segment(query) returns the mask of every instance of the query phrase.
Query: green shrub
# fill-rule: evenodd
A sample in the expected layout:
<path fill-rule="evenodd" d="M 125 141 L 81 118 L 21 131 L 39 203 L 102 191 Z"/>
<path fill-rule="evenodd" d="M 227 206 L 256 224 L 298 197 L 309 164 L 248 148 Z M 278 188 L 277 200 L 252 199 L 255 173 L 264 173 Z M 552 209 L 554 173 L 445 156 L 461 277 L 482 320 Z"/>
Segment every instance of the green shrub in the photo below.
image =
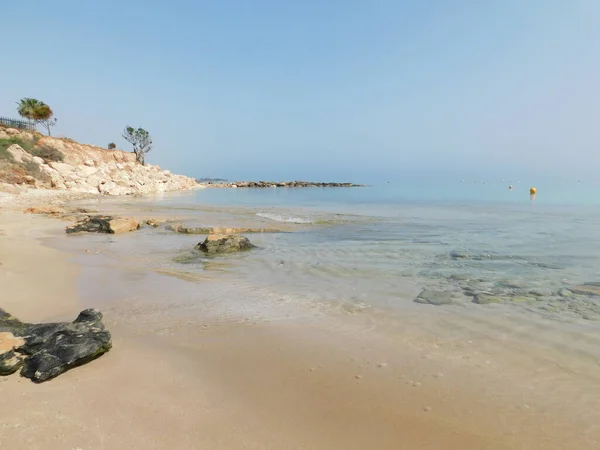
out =
<path fill-rule="evenodd" d="M 62 162 L 64 159 L 64 155 L 58 150 L 54 148 L 42 145 L 40 146 L 34 146 L 31 150 L 27 150 L 31 155 L 40 157 L 45 161 L 49 161 Z"/>
<path fill-rule="evenodd" d="M 0 142 L 4 142 L 7 148 L 14 144 L 16 144 L 22 148 L 24 150 L 29 153 L 34 146 L 34 143 L 29 141 L 24 140 L 14 136 L 12 137 L 7 138 L 9 139 L 0 139 Z"/>
<path fill-rule="evenodd" d="M 6 151 L 11 145 L 16 144 L 20 146 L 26 151 L 30 153 L 34 147 L 34 143 L 20 139 L 16 137 L 9 137 L 11 138 L 0 139 L 0 153 L 5 153 L 11 155 Z"/>
<path fill-rule="evenodd" d="M 21 166 L 27 174 L 32 176 L 37 179 L 42 181 L 49 182 L 50 180 L 50 176 L 41 170 L 40 166 L 36 163 L 32 161 L 28 161 L 21 164 Z"/>
<path fill-rule="evenodd" d="M 37 146 L 32 142 L 14 137 L 10 137 L 12 138 L 0 139 L 0 160 L 14 161 L 12 155 L 8 152 L 8 148 L 12 145 L 17 144 L 27 152 L 33 156 L 37 156 L 47 161 L 63 162 L 64 156 L 59 150 L 43 145 Z"/>
<path fill-rule="evenodd" d="M 6 141 L 4 139 L 0 139 L 0 160 L 14 161 L 12 156 L 8 151 L 8 147 L 13 144 L 8 145 L 2 141 Z"/>

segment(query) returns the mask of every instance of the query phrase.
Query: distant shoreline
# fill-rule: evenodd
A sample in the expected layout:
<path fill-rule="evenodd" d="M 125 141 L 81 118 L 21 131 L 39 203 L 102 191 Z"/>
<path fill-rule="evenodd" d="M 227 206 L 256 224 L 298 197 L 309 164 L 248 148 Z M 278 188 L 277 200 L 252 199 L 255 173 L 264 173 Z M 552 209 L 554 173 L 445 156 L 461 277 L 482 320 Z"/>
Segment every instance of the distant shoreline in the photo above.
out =
<path fill-rule="evenodd" d="M 264 181 L 245 181 L 231 182 L 222 180 L 216 181 L 212 181 L 197 179 L 196 181 L 203 186 L 221 188 L 273 188 L 277 187 L 294 188 L 319 187 L 333 187 L 331 188 L 341 187 L 345 188 L 352 187 L 365 187 L 367 185 L 350 183 L 326 182 L 291 181 L 282 181 L 278 182 Z"/>

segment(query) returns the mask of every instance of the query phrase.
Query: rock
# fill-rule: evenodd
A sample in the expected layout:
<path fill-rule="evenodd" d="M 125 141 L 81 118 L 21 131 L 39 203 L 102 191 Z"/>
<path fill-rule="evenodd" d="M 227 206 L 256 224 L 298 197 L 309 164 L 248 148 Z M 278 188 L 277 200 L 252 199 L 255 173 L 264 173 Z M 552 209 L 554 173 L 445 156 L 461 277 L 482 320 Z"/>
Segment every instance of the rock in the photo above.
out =
<path fill-rule="evenodd" d="M 35 185 L 36 183 L 36 178 L 30 175 L 25 175 L 23 178 L 26 184 L 31 185 Z"/>
<path fill-rule="evenodd" d="M 451 304 L 453 296 L 452 292 L 444 291 L 430 290 L 424 289 L 417 297 L 414 301 L 418 303 L 424 304 L 428 304 L 438 306 L 447 304 Z"/>
<path fill-rule="evenodd" d="M 0 375 L 8 375 L 17 371 L 22 363 L 22 359 L 15 351 L 15 349 L 20 347 L 26 342 L 22 338 L 15 336 L 12 332 L 2 331 L 0 334 Z"/>
<path fill-rule="evenodd" d="M 479 293 L 481 294 L 478 294 L 474 297 L 473 302 L 477 304 L 483 304 L 500 303 L 502 302 L 502 298 L 488 294 L 483 293 Z"/>
<path fill-rule="evenodd" d="M 64 163 L 53 161 L 48 162 L 49 166 L 58 172 L 62 175 L 65 175 L 73 172 L 75 168 L 71 165 Z"/>
<path fill-rule="evenodd" d="M 89 216 L 81 220 L 74 225 L 66 227 L 66 233 L 69 234 L 83 232 L 106 233 L 115 234 L 132 231 L 139 229 L 140 225 L 139 221 L 137 219 L 124 217 L 102 216 L 98 215 L 99 216 Z"/>
<path fill-rule="evenodd" d="M 498 282 L 497 281 L 496 285 L 498 288 L 511 289 L 524 289 L 527 287 L 525 283 L 519 281 L 507 280 L 502 280 Z"/>
<path fill-rule="evenodd" d="M 536 298 L 532 297 L 522 296 L 513 296 L 511 299 L 512 302 L 519 303 L 534 303 L 536 302 Z"/>
<path fill-rule="evenodd" d="M 449 275 L 448 279 L 454 281 L 469 281 L 471 278 L 471 276 L 464 274 L 454 274 L 450 276 Z"/>
<path fill-rule="evenodd" d="M 53 206 L 42 206 L 40 207 L 32 207 L 25 209 L 23 213 L 32 214 L 48 215 L 52 217 L 59 217 L 65 214 L 66 212 L 65 208 L 61 207 Z"/>
<path fill-rule="evenodd" d="M 449 255 L 451 259 L 455 260 L 470 259 L 471 259 L 471 255 L 468 253 L 467 252 L 451 251 Z"/>
<path fill-rule="evenodd" d="M 97 189 L 103 194 L 116 196 L 123 195 L 127 195 L 129 192 L 129 190 L 123 187 L 118 185 L 112 181 L 108 181 L 100 184 Z"/>
<path fill-rule="evenodd" d="M 87 178 L 95 174 L 99 171 L 99 169 L 95 167 L 90 167 L 86 165 L 81 165 L 83 166 L 78 166 L 75 168 L 76 172 L 76 174 L 83 178 Z"/>
<path fill-rule="evenodd" d="M 591 283 L 587 283 L 582 285 L 578 285 L 570 288 L 569 289 L 572 293 L 581 295 L 585 295 L 600 296 L 600 286 L 596 286 L 596 285 Z"/>
<path fill-rule="evenodd" d="M 30 159 L 32 159 L 32 161 L 41 166 L 45 164 L 45 162 L 42 158 L 37 156 L 34 156 Z"/>
<path fill-rule="evenodd" d="M 9 375 L 15 372 L 22 366 L 23 362 L 23 358 L 18 355 L 14 350 L 10 350 L 6 352 L 0 352 L 0 376 L 4 376 Z"/>
<path fill-rule="evenodd" d="M 533 296 L 540 297 L 548 295 L 551 292 L 538 289 L 528 290 L 528 294 Z"/>
<path fill-rule="evenodd" d="M 573 296 L 573 293 L 568 289 L 562 288 L 558 290 L 557 294 L 561 297 L 565 298 Z"/>
<path fill-rule="evenodd" d="M 95 166 L 95 162 L 92 160 L 86 160 L 84 161 L 84 165 L 85 165 L 89 167 L 93 167 Z"/>
<path fill-rule="evenodd" d="M 7 148 L 8 153 L 11 154 L 14 161 L 20 163 L 30 161 L 32 160 L 32 156 L 23 149 L 23 148 L 16 144 L 13 144 Z"/>
<path fill-rule="evenodd" d="M 9 332 L 14 336 L 20 337 L 23 343 L 16 348 L 0 356 L 0 367 L 11 365 L 10 370 L 16 370 L 14 364 L 21 365 L 13 359 L 24 359 L 21 375 L 31 379 L 36 382 L 42 382 L 53 378 L 69 369 L 88 362 L 107 352 L 112 346 L 110 333 L 105 329 L 100 312 L 92 309 L 83 310 L 72 323 L 64 322 L 58 323 L 30 324 L 21 322 L 0 308 L 0 332 Z"/>
<path fill-rule="evenodd" d="M 202 242 L 198 244 L 195 248 L 209 254 L 214 254 L 229 253 L 249 250 L 255 247 L 245 236 L 237 235 L 221 235 L 217 234 L 215 235 L 210 235 Z"/>

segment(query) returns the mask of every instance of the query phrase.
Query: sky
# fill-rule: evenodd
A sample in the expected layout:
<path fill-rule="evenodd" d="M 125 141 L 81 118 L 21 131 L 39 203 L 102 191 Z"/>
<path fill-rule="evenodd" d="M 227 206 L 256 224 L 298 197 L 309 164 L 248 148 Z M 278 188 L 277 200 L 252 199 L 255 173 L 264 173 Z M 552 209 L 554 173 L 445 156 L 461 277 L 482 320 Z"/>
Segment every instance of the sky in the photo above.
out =
<path fill-rule="evenodd" d="M 212 0 L 104 0 L 100 2 L 29 0 L 2 5 L 3 46 L 0 55 L 0 116 L 16 117 L 16 102 L 23 97 L 35 97 L 51 105 L 59 122 L 53 134 L 100 146 L 113 142 L 123 150 L 131 147 L 120 135 L 127 124 L 150 131 L 155 144 L 146 161 L 191 176 L 236 179 L 290 179 L 367 182 L 379 179 L 516 177 L 534 172 L 551 177 L 595 177 L 600 169 L 600 2 L 596 0 L 412 0 Z"/>

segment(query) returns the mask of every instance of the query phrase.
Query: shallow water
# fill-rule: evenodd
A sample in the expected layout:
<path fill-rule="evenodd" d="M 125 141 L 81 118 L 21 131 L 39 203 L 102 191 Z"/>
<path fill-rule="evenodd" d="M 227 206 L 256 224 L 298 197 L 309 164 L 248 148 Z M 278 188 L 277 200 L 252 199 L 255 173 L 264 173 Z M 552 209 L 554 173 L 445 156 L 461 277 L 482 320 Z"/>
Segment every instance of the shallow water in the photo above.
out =
<path fill-rule="evenodd" d="M 452 291 L 455 305 L 481 309 L 492 306 L 473 303 L 473 294 L 486 293 L 496 296 L 505 307 L 529 312 L 561 322 L 594 322 L 600 319 L 600 297 L 573 295 L 561 289 L 588 282 L 600 282 L 600 210 L 588 200 L 564 204 L 565 192 L 553 198 L 548 192 L 531 201 L 525 188 L 509 191 L 502 186 L 489 187 L 489 199 L 480 191 L 457 188 L 434 201 L 421 191 L 412 198 L 403 190 L 391 186 L 344 189 L 209 189 L 140 201 L 122 200 L 113 203 L 114 207 L 126 210 L 146 209 L 149 215 L 179 216 L 189 226 L 287 227 L 288 233 L 251 234 L 251 239 L 259 248 L 252 252 L 220 258 L 207 258 L 191 250 L 203 236 L 178 235 L 161 227 L 122 237 L 93 236 L 86 239 L 97 244 L 104 255 L 190 280 L 218 276 L 238 285 L 240 290 L 257 289 L 290 302 L 305 303 L 317 308 L 342 304 L 346 308 L 383 308 L 392 312 L 407 307 L 422 288 Z"/>

